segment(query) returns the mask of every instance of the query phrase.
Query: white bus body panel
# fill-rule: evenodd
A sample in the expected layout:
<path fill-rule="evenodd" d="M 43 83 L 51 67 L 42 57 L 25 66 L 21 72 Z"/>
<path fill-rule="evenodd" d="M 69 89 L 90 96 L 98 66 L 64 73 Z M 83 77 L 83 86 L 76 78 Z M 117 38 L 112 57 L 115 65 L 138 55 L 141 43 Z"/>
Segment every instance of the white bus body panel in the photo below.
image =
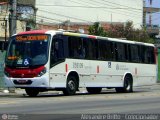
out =
<path fill-rule="evenodd" d="M 70 72 L 77 72 L 77 73 L 79 77 L 79 87 L 123 87 L 124 78 L 127 73 L 131 74 L 133 78 L 133 86 L 148 85 L 155 84 L 156 82 L 156 65 L 148 64 L 127 63 L 119 62 L 102 61 L 86 60 L 70 59 L 66 59 L 66 61 L 55 66 L 51 69 L 50 70 L 50 87 L 51 87 L 57 88 L 66 87 L 66 83 L 67 77 Z M 66 64 L 69 67 L 67 68 L 66 68 Z M 68 69 L 67 73 L 66 70 L 67 69 Z"/>
<path fill-rule="evenodd" d="M 5 85 L 8 87 L 19 87 L 23 88 L 28 87 L 34 87 L 55 88 L 64 88 L 66 87 L 66 83 L 67 77 L 70 72 L 77 72 L 77 73 L 79 77 L 79 87 L 122 87 L 123 85 L 123 81 L 126 74 L 129 73 L 133 76 L 133 86 L 148 85 L 155 84 L 157 76 L 156 71 L 156 65 L 146 64 L 128 63 L 118 62 L 102 61 L 98 61 L 70 59 L 66 59 L 66 61 L 56 65 L 52 68 L 47 73 L 40 77 L 30 78 L 10 78 L 6 76 L 4 76 L 5 81 Z M 29 85 L 15 85 L 12 80 L 31 80 L 33 84 Z M 65 68 L 67 64 L 68 68 Z M 65 70 L 68 69 L 68 71 Z"/>

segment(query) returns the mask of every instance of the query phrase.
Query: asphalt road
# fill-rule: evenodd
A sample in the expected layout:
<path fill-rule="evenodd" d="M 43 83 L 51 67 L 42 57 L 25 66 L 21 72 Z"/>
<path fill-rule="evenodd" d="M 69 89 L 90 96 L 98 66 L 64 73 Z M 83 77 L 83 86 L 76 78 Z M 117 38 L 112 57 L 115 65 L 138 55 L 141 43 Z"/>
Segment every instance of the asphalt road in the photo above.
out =
<path fill-rule="evenodd" d="M 4 118 L 6 114 L 7 115 L 11 115 L 9 117 L 22 117 L 24 118 L 24 116 L 28 119 L 35 117 L 37 120 L 36 116 L 42 119 L 45 117 L 52 119 L 54 113 L 54 117 L 58 119 L 81 119 L 87 117 L 82 115 L 91 114 L 126 114 L 156 114 L 160 113 L 160 85 L 154 85 L 156 86 L 151 86 L 139 87 L 135 89 L 133 93 L 117 93 L 113 90 L 105 90 L 105 88 L 101 94 L 99 94 L 91 95 L 87 93 L 84 92 L 86 92 L 83 88 L 80 92 L 73 96 L 63 96 L 63 95 L 56 92 L 41 93 L 38 97 L 29 97 L 23 94 L 23 92 L 17 94 L 7 95 L 1 95 L 0 98 L 0 113 Z M 64 114 L 69 114 L 67 115 Z M 158 117 L 157 120 L 159 119 Z"/>

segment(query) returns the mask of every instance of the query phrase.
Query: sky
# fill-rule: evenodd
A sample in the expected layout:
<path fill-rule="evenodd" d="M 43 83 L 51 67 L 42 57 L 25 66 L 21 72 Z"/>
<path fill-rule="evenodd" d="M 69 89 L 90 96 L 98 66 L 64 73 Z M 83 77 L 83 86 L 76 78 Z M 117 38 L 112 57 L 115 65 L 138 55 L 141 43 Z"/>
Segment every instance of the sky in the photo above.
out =
<path fill-rule="evenodd" d="M 154 13 L 152 16 L 152 24 L 157 25 L 159 25 L 160 28 L 160 12 L 157 13 Z M 160 8 L 160 0 L 152 0 L 152 7 Z M 151 0 L 146 0 L 146 7 L 150 7 L 150 2 L 149 1 Z M 149 19 L 147 17 L 147 23 L 149 23 Z"/>

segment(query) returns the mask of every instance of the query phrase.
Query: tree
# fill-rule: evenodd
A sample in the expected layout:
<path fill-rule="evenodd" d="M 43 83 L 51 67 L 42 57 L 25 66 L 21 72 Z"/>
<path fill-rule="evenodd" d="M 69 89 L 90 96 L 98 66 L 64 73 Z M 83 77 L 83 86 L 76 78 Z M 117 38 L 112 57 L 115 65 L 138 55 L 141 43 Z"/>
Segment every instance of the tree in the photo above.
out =
<path fill-rule="evenodd" d="M 104 27 L 100 27 L 100 23 L 99 22 L 95 22 L 94 25 L 90 26 L 88 30 L 89 30 L 89 34 L 97 35 L 100 36 L 116 38 L 124 38 L 128 40 L 138 41 L 139 42 L 154 43 L 154 40 L 151 38 L 149 36 L 145 28 L 135 29 L 133 26 L 133 22 L 131 21 L 127 21 L 125 25 L 123 24 L 111 24 L 110 27 L 106 32 L 103 28 Z"/>
<path fill-rule="evenodd" d="M 116 25 L 111 24 L 110 29 L 108 29 L 108 35 L 109 37 L 118 38 L 124 38 L 125 37 L 124 32 L 125 34 L 124 30 L 124 26 L 121 24 L 114 24 Z"/>
<path fill-rule="evenodd" d="M 99 22 L 95 22 L 94 25 L 90 26 L 88 30 L 89 32 L 89 34 L 100 36 L 102 36 L 106 37 L 107 36 L 107 32 L 102 28 L 104 27 L 101 27 Z"/>
<path fill-rule="evenodd" d="M 134 39 L 131 40 L 133 40 L 141 42 L 152 43 L 154 43 L 154 39 L 150 37 L 145 28 L 143 28 L 135 30 L 133 34 L 134 34 L 133 37 L 134 35 Z"/>
<path fill-rule="evenodd" d="M 109 34 L 108 35 L 109 37 L 120 38 L 126 38 L 127 40 L 131 40 L 141 42 L 154 43 L 154 40 L 151 38 L 149 36 L 145 28 L 138 29 L 134 29 L 133 24 L 133 22 L 132 21 L 128 21 L 125 25 L 121 24 L 117 25 L 111 25 L 111 27 L 108 31 Z"/>
<path fill-rule="evenodd" d="M 128 21 L 124 27 L 124 35 L 126 38 L 127 39 L 133 39 L 133 34 L 135 30 L 133 27 L 133 22 L 132 21 Z"/>

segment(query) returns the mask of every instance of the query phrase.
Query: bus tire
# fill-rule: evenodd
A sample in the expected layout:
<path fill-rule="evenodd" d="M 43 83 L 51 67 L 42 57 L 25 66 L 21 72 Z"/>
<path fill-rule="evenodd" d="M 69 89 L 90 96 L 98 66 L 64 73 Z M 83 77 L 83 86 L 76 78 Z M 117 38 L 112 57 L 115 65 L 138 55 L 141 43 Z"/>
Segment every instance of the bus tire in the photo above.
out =
<path fill-rule="evenodd" d="M 78 88 L 77 89 L 78 86 L 76 80 L 77 79 L 73 76 L 69 76 L 67 79 L 66 87 L 67 88 L 63 89 L 63 94 L 68 96 L 69 95 L 74 95 L 76 92 Z"/>
<path fill-rule="evenodd" d="M 133 92 L 133 82 L 131 77 L 130 76 L 126 76 L 124 79 L 124 86 L 123 87 L 119 87 L 115 88 L 117 93 L 128 93 Z"/>
<path fill-rule="evenodd" d="M 100 87 L 86 87 L 86 88 L 88 92 L 88 93 L 93 94 L 99 94 L 101 92 L 102 88 Z"/>
<path fill-rule="evenodd" d="M 34 88 L 26 88 L 25 90 L 28 96 L 32 97 L 36 97 L 39 93 L 38 89 Z"/>

